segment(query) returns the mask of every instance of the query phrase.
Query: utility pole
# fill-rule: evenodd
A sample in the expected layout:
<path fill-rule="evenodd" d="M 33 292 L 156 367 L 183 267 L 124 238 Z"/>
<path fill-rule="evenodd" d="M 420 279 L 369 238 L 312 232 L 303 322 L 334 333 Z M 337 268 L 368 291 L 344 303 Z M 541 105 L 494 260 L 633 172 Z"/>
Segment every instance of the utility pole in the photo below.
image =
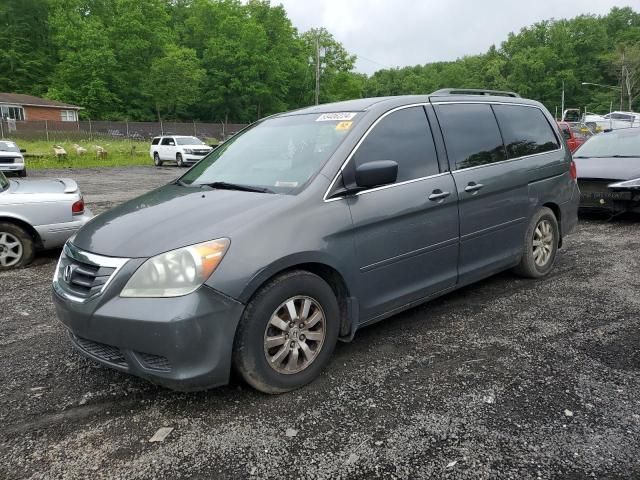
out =
<path fill-rule="evenodd" d="M 565 103 L 565 83 L 563 79 L 562 82 L 562 86 L 561 105 L 561 114 L 563 119 L 564 119 Z"/>
<path fill-rule="evenodd" d="M 621 83 L 620 104 L 620 111 L 624 110 L 623 109 L 623 101 L 624 89 L 624 85 L 625 57 L 625 53 L 623 49 L 622 56 L 621 79 Z"/>
<path fill-rule="evenodd" d="M 320 83 L 320 53 L 319 36 L 316 36 L 316 58 L 315 81 L 315 105 L 319 105 Z"/>

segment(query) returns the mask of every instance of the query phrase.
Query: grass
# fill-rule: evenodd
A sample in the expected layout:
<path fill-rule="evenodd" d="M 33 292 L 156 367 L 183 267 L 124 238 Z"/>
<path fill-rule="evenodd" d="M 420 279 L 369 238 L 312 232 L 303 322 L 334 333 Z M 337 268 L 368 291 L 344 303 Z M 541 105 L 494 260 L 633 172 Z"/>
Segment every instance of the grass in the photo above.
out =
<path fill-rule="evenodd" d="M 19 148 L 27 150 L 24 154 L 27 170 L 73 168 L 116 167 L 129 166 L 152 165 L 152 160 L 149 156 L 150 143 L 137 141 L 108 139 L 91 141 L 71 140 L 61 142 L 14 139 Z M 53 149 L 54 145 L 62 146 L 67 152 L 67 158 L 56 158 Z M 97 158 L 95 145 L 103 147 L 107 152 L 107 158 Z M 88 150 L 83 155 L 78 154 L 73 146 L 75 143 Z"/>

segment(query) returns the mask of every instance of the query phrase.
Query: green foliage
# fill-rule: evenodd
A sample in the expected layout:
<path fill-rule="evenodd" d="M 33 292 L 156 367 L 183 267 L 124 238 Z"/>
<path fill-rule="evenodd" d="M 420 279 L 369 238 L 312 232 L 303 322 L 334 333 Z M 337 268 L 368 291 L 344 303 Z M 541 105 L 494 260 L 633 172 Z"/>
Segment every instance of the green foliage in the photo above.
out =
<path fill-rule="evenodd" d="M 640 45 L 640 15 L 629 8 L 613 8 L 607 16 L 582 15 L 570 20 L 544 21 L 523 29 L 517 34 L 511 33 L 499 48 L 491 47 L 486 54 L 467 57 L 451 62 L 442 62 L 398 69 L 381 70 L 371 76 L 365 86 L 365 95 L 390 95 L 427 93 L 440 88 L 483 88 L 515 91 L 524 96 L 541 101 L 552 111 L 560 107 L 563 81 L 565 86 L 565 107 L 587 107 L 590 111 L 608 113 L 612 101 L 614 110 L 620 108 L 620 93 L 614 90 L 582 85 L 582 82 L 598 83 L 613 86 L 620 85 L 621 52 L 627 48 L 626 64 L 636 73 L 631 106 L 637 110 L 640 94 L 640 70 L 634 48 Z M 626 101 L 622 106 L 626 110 L 629 106 Z"/>
<path fill-rule="evenodd" d="M 315 100 L 315 65 L 318 46 L 320 53 L 320 103 L 363 97 L 427 93 L 446 87 L 514 90 L 525 96 L 540 100 L 552 111 L 560 104 L 563 81 L 567 107 L 579 107 L 598 112 L 620 107 L 620 92 L 582 85 L 582 81 L 616 86 L 625 83 L 624 108 L 628 108 L 629 88 L 632 108 L 640 108 L 640 15 L 630 8 L 614 8 L 605 16 L 582 15 L 570 20 L 546 20 L 511 34 L 504 42 L 481 55 L 466 56 L 455 61 L 381 70 L 368 77 L 353 71 L 356 59 L 324 27 L 301 33 L 294 28 L 283 7 L 266 0 L 2 0 L 0 10 L 0 91 L 43 95 L 85 107 L 81 115 L 92 119 L 169 120 L 199 120 L 248 122 L 277 112 L 313 104 Z M 623 66 L 629 74 L 621 81 Z"/>
<path fill-rule="evenodd" d="M 47 21 L 49 14 L 48 3 L 41 0 L 3 0 L 0 4 L 0 73 L 0 92 L 24 93 L 37 95 L 45 93 L 53 64 L 52 60 L 53 48 Z"/>

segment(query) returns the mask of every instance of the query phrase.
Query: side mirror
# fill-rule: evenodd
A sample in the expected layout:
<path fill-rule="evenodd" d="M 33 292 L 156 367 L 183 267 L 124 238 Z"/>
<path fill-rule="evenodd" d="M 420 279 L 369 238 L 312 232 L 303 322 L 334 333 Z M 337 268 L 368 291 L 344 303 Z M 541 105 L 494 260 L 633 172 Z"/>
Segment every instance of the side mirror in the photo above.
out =
<path fill-rule="evenodd" d="M 20 149 L 20 153 L 25 153 L 28 151 L 25 149 Z"/>
<path fill-rule="evenodd" d="M 173 142 L 169 142 L 169 146 L 175 146 L 175 143 Z"/>
<path fill-rule="evenodd" d="M 393 183 L 397 180 L 398 166 L 397 162 L 389 160 L 382 160 L 364 163 L 357 167 L 355 171 L 355 179 L 356 185 L 360 188 L 371 188 Z"/>

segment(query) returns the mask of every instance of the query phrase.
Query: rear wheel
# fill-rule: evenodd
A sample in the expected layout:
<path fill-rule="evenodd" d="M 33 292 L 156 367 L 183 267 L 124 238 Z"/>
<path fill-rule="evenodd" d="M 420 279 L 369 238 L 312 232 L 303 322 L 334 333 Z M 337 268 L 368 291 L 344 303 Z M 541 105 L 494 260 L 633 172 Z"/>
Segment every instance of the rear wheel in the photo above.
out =
<path fill-rule="evenodd" d="M 158 153 L 156 152 L 155 151 L 153 158 L 154 158 L 154 162 L 155 166 L 159 167 L 162 166 L 163 162 L 161 161 Z"/>
<path fill-rule="evenodd" d="M 273 394 L 294 390 L 314 380 L 328 362 L 337 341 L 339 326 L 339 310 L 337 300 L 331 287 L 320 277 L 305 271 L 293 271 L 277 277 L 262 288 L 248 304 L 235 337 L 233 358 L 235 366 L 247 383 L 263 392 Z"/>
<path fill-rule="evenodd" d="M 519 275 L 530 278 L 540 278 L 549 274 L 554 265 L 559 243 L 559 230 L 557 220 L 552 210 L 546 207 L 544 207 L 538 210 L 531 220 L 525 236 L 524 251 L 521 262 L 514 270 Z"/>
<path fill-rule="evenodd" d="M 178 168 L 179 167 L 183 167 L 185 166 L 184 163 L 181 153 L 178 153 L 176 156 L 176 160 Z"/>
<path fill-rule="evenodd" d="M 35 253 L 33 240 L 29 233 L 20 227 L 12 223 L 0 222 L 0 271 L 23 267 L 31 262 Z"/>

